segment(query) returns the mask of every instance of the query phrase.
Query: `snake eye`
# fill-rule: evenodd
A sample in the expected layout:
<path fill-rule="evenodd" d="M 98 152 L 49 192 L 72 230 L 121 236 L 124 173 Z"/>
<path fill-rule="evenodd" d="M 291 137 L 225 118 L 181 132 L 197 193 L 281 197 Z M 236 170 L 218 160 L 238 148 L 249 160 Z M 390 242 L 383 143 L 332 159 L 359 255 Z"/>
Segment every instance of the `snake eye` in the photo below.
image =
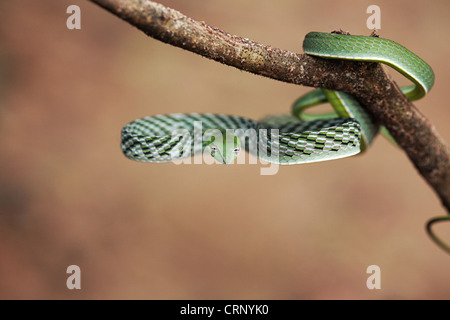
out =
<path fill-rule="evenodd" d="M 233 151 L 236 155 L 239 154 L 240 150 L 240 147 L 237 147 L 233 149 Z"/>
<path fill-rule="evenodd" d="M 215 154 L 215 153 L 217 150 L 218 149 L 217 146 L 216 146 L 213 144 L 210 145 L 211 155 L 214 156 Z"/>

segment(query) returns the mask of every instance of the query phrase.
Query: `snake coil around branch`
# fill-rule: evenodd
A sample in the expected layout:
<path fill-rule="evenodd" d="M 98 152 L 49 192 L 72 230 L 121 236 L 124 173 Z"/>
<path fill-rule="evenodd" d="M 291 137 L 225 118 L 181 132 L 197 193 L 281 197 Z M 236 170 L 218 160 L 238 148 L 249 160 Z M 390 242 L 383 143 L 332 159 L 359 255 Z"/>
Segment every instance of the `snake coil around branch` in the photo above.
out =
<path fill-rule="evenodd" d="M 403 149 L 421 174 L 437 193 L 446 209 L 450 212 L 450 150 L 431 124 L 414 106 L 407 98 L 413 99 L 418 98 L 428 91 L 427 86 L 433 82 L 429 79 L 424 81 L 420 80 L 413 89 L 405 94 L 393 83 L 378 64 L 362 62 L 363 58 L 356 61 L 341 61 L 342 57 L 329 57 L 334 59 L 324 59 L 311 56 L 315 53 L 302 55 L 266 46 L 222 31 L 187 17 L 177 11 L 149 0 L 90 0 L 130 23 L 153 38 L 234 67 L 257 74 L 286 82 L 327 89 L 343 91 L 357 99 L 376 124 L 386 127 L 399 146 Z M 407 77 L 414 81 L 414 74 L 407 73 Z M 318 38 L 334 36 L 321 34 Z"/>

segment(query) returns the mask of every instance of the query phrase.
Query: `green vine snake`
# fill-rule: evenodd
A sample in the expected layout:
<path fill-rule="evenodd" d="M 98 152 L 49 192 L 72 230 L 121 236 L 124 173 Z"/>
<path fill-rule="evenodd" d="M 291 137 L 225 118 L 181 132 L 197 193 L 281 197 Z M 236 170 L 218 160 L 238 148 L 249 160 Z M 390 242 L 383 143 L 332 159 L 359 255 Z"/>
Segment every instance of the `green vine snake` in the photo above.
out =
<path fill-rule="evenodd" d="M 167 162 L 198 154 L 208 153 L 218 161 L 225 164 L 233 163 L 242 148 L 255 156 L 270 162 L 282 164 L 297 164 L 337 159 L 354 155 L 363 152 L 371 143 L 379 131 L 379 125 L 373 121 L 356 99 L 346 93 L 324 89 L 317 89 L 299 98 L 293 105 L 292 115 L 270 116 L 258 121 L 239 116 L 219 114 L 179 114 L 157 115 L 136 120 L 126 125 L 122 130 L 122 150 L 126 157 L 134 160 L 148 162 Z M 306 54 L 322 58 L 374 62 L 383 63 L 393 68 L 412 81 L 413 86 L 403 87 L 402 91 L 409 100 L 418 100 L 430 91 L 434 83 L 434 73 L 430 66 L 416 55 L 401 45 L 391 40 L 375 37 L 316 32 L 311 32 L 304 37 L 303 48 Z M 306 109 L 328 101 L 334 109 L 334 114 L 317 115 L 305 113 Z M 431 224 L 427 230 L 431 231 Z"/>
<path fill-rule="evenodd" d="M 179 114 L 159 115 L 136 120 L 126 125 L 122 131 L 122 151 L 130 159 L 148 162 L 167 162 L 202 153 L 206 151 L 220 162 L 226 164 L 232 163 L 242 148 L 262 159 L 281 164 L 296 164 L 337 159 L 361 153 L 369 146 L 379 130 L 379 126 L 373 121 L 356 99 L 346 93 L 323 89 L 319 89 L 306 94 L 294 103 L 291 115 L 270 116 L 258 121 L 239 116 L 218 114 Z M 379 62 L 389 65 L 411 80 L 415 84 L 401 89 L 410 100 L 420 99 L 430 90 L 434 82 L 434 75 L 430 66 L 409 50 L 393 41 L 376 37 L 359 36 L 330 33 L 311 32 L 304 38 L 303 47 L 306 54 L 324 58 Z M 326 101 L 330 102 L 335 114 L 319 115 L 306 114 L 305 109 Z M 195 137 L 194 133 L 196 129 L 201 133 Z"/>

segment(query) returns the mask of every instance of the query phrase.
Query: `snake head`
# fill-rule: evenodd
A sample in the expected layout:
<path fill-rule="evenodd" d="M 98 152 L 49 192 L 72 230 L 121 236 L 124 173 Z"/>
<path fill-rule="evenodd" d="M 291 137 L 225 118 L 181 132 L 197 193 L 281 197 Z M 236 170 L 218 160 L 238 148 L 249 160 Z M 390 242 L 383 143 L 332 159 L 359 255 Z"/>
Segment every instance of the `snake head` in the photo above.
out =
<path fill-rule="evenodd" d="M 239 154 L 241 149 L 241 143 L 239 138 L 235 135 L 231 134 L 227 134 L 224 139 L 217 139 L 213 135 L 207 143 L 207 147 L 212 157 L 221 163 L 225 164 L 229 164 L 233 163 L 236 158 Z"/>

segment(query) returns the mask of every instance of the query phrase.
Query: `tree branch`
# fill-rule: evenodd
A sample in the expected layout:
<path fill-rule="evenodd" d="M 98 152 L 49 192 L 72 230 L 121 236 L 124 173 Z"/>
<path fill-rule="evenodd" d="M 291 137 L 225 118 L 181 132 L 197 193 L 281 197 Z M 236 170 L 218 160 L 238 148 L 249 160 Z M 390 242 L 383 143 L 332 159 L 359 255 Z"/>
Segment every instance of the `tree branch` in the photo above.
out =
<path fill-rule="evenodd" d="M 194 20 L 177 11 L 148 0 L 90 0 L 126 21 L 153 38 L 236 68 L 281 81 L 307 86 L 340 90 L 351 94 L 357 98 L 377 121 L 385 126 L 408 156 L 420 173 L 439 196 L 445 208 L 450 212 L 450 151 L 444 140 L 440 137 L 431 123 L 406 99 L 397 86 L 384 72 L 379 64 L 325 59 L 317 58 L 266 46 L 247 39 L 236 36 Z"/>

